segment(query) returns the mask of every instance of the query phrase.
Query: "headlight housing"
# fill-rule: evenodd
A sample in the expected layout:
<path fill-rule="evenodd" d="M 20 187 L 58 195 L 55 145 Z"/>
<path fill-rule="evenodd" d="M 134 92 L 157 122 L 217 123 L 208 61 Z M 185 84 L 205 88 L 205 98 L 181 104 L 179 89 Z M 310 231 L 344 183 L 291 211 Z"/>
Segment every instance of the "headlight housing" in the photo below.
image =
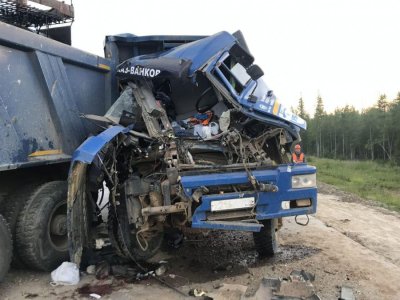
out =
<path fill-rule="evenodd" d="M 310 174 L 298 175 L 292 176 L 292 188 L 294 189 L 305 188 L 309 188 L 316 187 L 316 173 L 312 173 L 314 174 Z"/>

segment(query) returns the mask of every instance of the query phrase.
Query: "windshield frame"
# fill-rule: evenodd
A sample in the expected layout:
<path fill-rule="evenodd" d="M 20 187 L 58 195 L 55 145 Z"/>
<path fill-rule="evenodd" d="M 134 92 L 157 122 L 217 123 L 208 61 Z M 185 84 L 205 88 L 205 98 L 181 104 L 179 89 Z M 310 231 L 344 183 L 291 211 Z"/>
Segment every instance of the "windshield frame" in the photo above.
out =
<path fill-rule="evenodd" d="M 215 65 L 214 71 L 219 78 L 222 82 L 233 98 L 240 103 L 242 103 L 241 99 L 244 99 L 244 96 L 248 94 L 257 84 L 254 80 L 250 78 L 244 86 L 242 86 L 242 90 L 240 93 L 236 91 L 235 87 L 232 84 L 226 77 L 221 69 L 221 67 L 225 68 L 225 71 L 230 73 L 231 76 L 240 84 L 241 84 L 240 80 L 236 77 L 234 73 L 232 73 L 228 66 L 224 65 L 224 61 L 231 56 L 229 52 L 225 51 L 218 59 Z M 237 64 L 241 64 L 238 61 Z"/>
<path fill-rule="evenodd" d="M 227 50 L 217 56 L 213 57 L 203 68 L 202 70 L 212 83 L 231 104 L 236 108 L 243 109 L 246 114 L 262 121 L 265 122 L 280 124 L 287 122 L 297 130 L 303 129 L 306 130 L 307 126 L 305 121 L 280 103 L 276 98 L 274 94 L 268 95 L 269 88 L 266 84 L 265 88 L 265 95 L 258 95 L 257 99 L 250 99 L 250 96 L 255 90 L 259 86 L 264 89 L 258 82 L 260 80 L 264 82 L 262 78 L 260 78 L 256 81 L 251 79 L 247 82 L 242 91 L 239 94 L 221 69 L 221 65 L 231 54 Z M 271 118 L 277 118 L 281 121 L 276 122 L 271 120 Z M 265 118 L 267 114 L 269 117 Z"/>

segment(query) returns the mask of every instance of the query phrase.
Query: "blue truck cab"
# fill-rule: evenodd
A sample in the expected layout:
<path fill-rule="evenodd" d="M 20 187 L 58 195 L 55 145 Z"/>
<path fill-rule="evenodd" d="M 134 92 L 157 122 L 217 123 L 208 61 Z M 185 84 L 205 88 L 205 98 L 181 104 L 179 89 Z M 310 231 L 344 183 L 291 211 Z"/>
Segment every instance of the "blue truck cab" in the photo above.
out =
<path fill-rule="evenodd" d="M 253 232 L 256 247 L 261 256 L 273 255 L 276 250 L 276 232 L 283 217 L 314 214 L 317 204 L 316 168 L 303 163 L 291 164 L 290 157 L 293 147 L 300 142 L 300 129 L 306 130 L 306 122 L 283 106 L 263 80 L 263 71 L 254 60 L 241 33 L 221 32 L 211 36 L 202 37 L 157 51 L 125 58 L 114 70 L 121 90 L 120 96 L 104 116 L 85 115 L 86 119 L 96 123 L 102 130 L 86 140 L 74 153 L 69 176 L 68 205 L 68 228 L 72 261 L 79 263 L 84 250 L 90 248 L 97 234 L 88 235 L 81 232 L 95 232 L 83 216 L 102 222 L 99 212 L 97 195 L 109 191 L 107 223 L 112 244 L 119 255 L 136 260 L 146 260 L 157 252 L 167 229 L 180 230 L 184 227 L 212 230 L 236 230 Z"/>

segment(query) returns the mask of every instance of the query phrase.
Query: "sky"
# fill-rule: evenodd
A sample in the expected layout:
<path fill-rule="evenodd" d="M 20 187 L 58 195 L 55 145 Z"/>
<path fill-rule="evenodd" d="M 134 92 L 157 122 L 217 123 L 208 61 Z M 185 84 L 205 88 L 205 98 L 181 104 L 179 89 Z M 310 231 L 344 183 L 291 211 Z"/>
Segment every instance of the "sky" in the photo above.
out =
<path fill-rule="evenodd" d="M 125 0 L 74 0 L 75 14 L 75 21 L 72 27 L 72 40 L 73 46 L 98 55 L 103 56 L 104 36 L 122 33 L 130 33 L 138 35 L 209 35 L 222 31 L 234 32 L 239 29 L 243 32 L 251 52 L 255 58 L 255 62 L 265 71 L 264 79 L 280 101 L 290 107 L 296 107 L 300 96 L 304 99 L 307 111 L 313 114 L 318 93 L 323 98 L 326 111 L 333 112 L 335 108 L 351 105 L 360 110 L 375 104 L 380 94 L 385 93 L 389 99 L 393 99 L 400 90 L 400 1 L 378 0 L 374 1 L 342 0 L 251 0 L 241 1 L 203 0 L 199 1 L 169 0 L 147 0 L 143 1 Z"/>

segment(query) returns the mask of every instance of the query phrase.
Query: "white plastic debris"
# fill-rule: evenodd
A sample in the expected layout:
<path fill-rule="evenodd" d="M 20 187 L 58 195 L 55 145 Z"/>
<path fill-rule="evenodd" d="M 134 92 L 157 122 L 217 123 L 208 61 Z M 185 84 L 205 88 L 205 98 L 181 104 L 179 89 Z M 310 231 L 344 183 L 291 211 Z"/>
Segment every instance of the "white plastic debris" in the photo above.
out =
<path fill-rule="evenodd" d="M 89 265 L 86 270 L 87 274 L 92 275 L 94 275 L 96 272 L 96 266 L 94 265 Z"/>
<path fill-rule="evenodd" d="M 51 272 L 51 278 L 52 280 L 51 285 L 74 285 L 78 284 L 80 279 L 79 270 L 76 264 L 75 263 L 67 262 L 63 262 L 58 268 Z"/>
<path fill-rule="evenodd" d="M 218 123 L 215 122 L 211 122 L 209 126 L 211 130 L 211 134 L 213 135 L 217 135 L 219 131 L 219 127 Z"/>
<path fill-rule="evenodd" d="M 167 268 L 165 264 L 162 264 L 160 267 L 155 270 L 155 274 L 158 276 L 162 276 L 167 270 Z"/>
<path fill-rule="evenodd" d="M 198 124 L 194 126 L 194 135 L 197 136 L 198 136 L 203 139 L 206 139 L 211 137 L 211 128 L 208 126 L 204 126 L 200 124 Z"/>
<path fill-rule="evenodd" d="M 101 296 L 97 294 L 93 293 L 92 292 L 89 296 L 95 299 L 101 299 Z"/>
<path fill-rule="evenodd" d="M 219 126 L 221 131 L 224 132 L 228 130 L 230 123 L 230 110 L 227 110 L 222 113 L 219 120 Z"/>

